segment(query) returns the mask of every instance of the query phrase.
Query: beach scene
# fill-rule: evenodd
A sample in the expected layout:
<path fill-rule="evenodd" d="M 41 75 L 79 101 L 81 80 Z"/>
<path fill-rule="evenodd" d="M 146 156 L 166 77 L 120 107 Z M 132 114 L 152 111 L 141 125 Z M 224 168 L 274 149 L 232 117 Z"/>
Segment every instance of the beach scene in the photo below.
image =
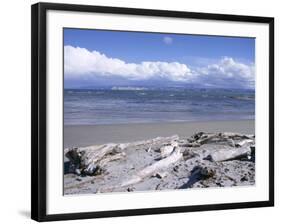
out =
<path fill-rule="evenodd" d="M 233 37 L 139 32 L 79 29 L 64 28 L 64 35 L 64 162 L 64 195 L 150 191 L 171 190 L 189 190 L 198 188 L 255 186 L 255 39 L 247 37 Z"/>

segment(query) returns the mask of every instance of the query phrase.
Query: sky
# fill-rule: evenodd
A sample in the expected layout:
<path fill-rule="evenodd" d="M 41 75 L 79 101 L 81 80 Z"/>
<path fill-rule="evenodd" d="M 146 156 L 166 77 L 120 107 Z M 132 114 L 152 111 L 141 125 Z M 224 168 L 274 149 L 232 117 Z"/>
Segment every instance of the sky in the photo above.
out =
<path fill-rule="evenodd" d="M 106 86 L 183 86 L 221 88 L 240 88 L 253 89 L 255 82 L 255 38 L 248 38 L 178 34 L 133 32 L 78 29 L 74 29 L 64 28 L 64 70 L 65 88 L 101 87 Z"/>

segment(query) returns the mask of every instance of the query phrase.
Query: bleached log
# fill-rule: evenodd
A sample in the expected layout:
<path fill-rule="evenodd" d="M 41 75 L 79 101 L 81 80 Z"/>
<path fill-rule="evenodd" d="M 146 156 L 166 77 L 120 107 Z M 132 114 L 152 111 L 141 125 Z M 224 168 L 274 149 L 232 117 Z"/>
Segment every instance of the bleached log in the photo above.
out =
<path fill-rule="evenodd" d="M 93 175 L 96 171 L 98 168 L 98 166 L 96 164 L 92 163 L 90 164 L 88 164 L 87 167 L 83 170 L 83 174 L 88 175 Z M 81 170 L 80 173 L 81 175 Z"/>
<path fill-rule="evenodd" d="M 98 163 L 105 155 L 110 154 L 116 154 L 116 144 L 106 144 L 104 145 L 99 145 L 87 147 L 76 148 L 65 150 L 66 154 L 65 155 L 76 167 L 76 169 L 82 169 L 87 173 L 92 173 L 92 172 L 98 164 Z"/>
<path fill-rule="evenodd" d="M 146 152 L 151 152 L 151 148 L 150 146 L 147 150 L 146 148 Z"/>
<path fill-rule="evenodd" d="M 86 151 L 83 152 L 86 152 L 82 155 L 82 159 L 84 162 L 85 166 L 88 166 L 89 164 L 96 163 L 100 160 L 107 154 L 112 153 L 115 148 L 116 148 L 116 144 L 111 143 L 109 144 L 104 145 L 101 147 L 97 147 L 97 150 L 90 149 Z"/>
<path fill-rule="evenodd" d="M 201 136 L 201 138 L 196 141 L 197 143 L 201 145 L 204 144 L 208 143 L 208 142 L 212 141 L 213 137 L 214 138 L 218 136 L 215 134 L 205 134 Z"/>
<path fill-rule="evenodd" d="M 122 183 L 120 187 L 124 187 L 141 182 L 143 179 L 147 177 L 152 175 L 158 171 L 158 170 L 166 168 L 172 164 L 177 162 L 178 161 L 182 158 L 182 153 L 181 153 L 179 148 L 176 148 L 171 154 L 171 155 L 147 167 L 140 171 L 134 176 L 129 180 Z"/>
<path fill-rule="evenodd" d="M 84 166 L 84 169 L 82 169 L 83 174 L 88 175 L 94 175 L 96 174 L 98 170 L 102 170 L 100 168 L 105 166 L 108 163 L 112 161 L 119 160 L 119 159 L 123 159 L 125 156 L 126 155 L 125 152 L 121 152 L 123 153 L 120 153 L 113 155 L 110 154 L 106 155 L 107 153 L 98 161 L 91 160 L 91 162 L 88 161 L 88 164 Z M 76 174 L 80 175 L 81 173 L 80 169 L 80 174 L 78 173 Z"/>
<path fill-rule="evenodd" d="M 171 143 L 171 145 L 166 145 L 161 147 L 160 149 L 161 157 L 164 158 L 168 156 L 172 153 L 176 146 L 177 147 L 178 147 L 178 143 L 174 141 L 174 142 Z"/>
<path fill-rule="evenodd" d="M 209 168 L 200 166 L 196 166 L 191 170 L 191 174 L 188 179 L 187 183 L 186 183 L 179 187 L 179 189 L 184 189 L 192 187 L 192 185 L 201 180 L 207 179 L 213 177 L 215 175 L 215 171 Z"/>
<path fill-rule="evenodd" d="M 161 157 L 164 158 L 171 154 L 173 152 L 174 148 L 174 146 L 170 145 L 166 146 L 164 146 L 160 148 Z"/>
<path fill-rule="evenodd" d="M 156 178 L 162 179 L 169 175 L 169 173 L 164 171 L 165 172 L 155 172 L 157 173 L 153 174 L 153 177 L 158 177 Z"/>
<path fill-rule="evenodd" d="M 199 147 L 202 145 L 196 142 L 191 142 L 193 143 L 187 143 L 186 146 L 189 147 Z"/>
<path fill-rule="evenodd" d="M 246 137 L 250 139 L 254 139 L 255 137 L 255 135 L 251 134 L 247 134 L 249 135 L 245 135 Z"/>
<path fill-rule="evenodd" d="M 66 157 L 70 159 L 73 164 L 75 164 L 77 172 L 75 173 L 79 174 L 83 170 L 87 174 L 93 174 L 97 166 L 102 166 L 111 161 L 123 158 L 125 154 L 117 154 L 123 152 L 125 148 L 129 147 L 142 146 L 140 145 L 146 146 L 154 144 L 167 144 L 179 139 L 180 138 L 176 135 L 168 137 L 159 137 L 152 139 L 144 141 L 138 141 L 130 143 L 126 143 L 118 144 L 111 143 L 102 145 L 95 145 L 86 147 L 74 148 L 66 148 L 64 151 Z M 110 154 L 110 156 L 106 155 Z"/>
<path fill-rule="evenodd" d="M 244 139 L 246 140 L 243 140 L 239 142 L 238 142 L 234 145 L 238 147 L 244 147 L 242 146 L 248 145 L 254 142 L 252 141 L 254 140 L 248 139 Z"/>
<path fill-rule="evenodd" d="M 229 146 L 234 147 L 235 147 L 235 143 L 233 139 L 227 139 L 226 141 Z"/>
<path fill-rule="evenodd" d="M 219 133 L 220 136 L 224 137 L 229 139 L 230 138 L 234 140 L 250 139 L 253 139 L 254 137 L 254 135 L 247 135 L 238 133 L 228 132 L 222 132 L 224 133 Z"/>
<path fill-rule="evenodd" d="M 242 148 L 237 148 L 221 149 L 214 151 L 212 151 L 212 153 L 210 155 L 213 161 L 219 162 L 231 160 L 242 158 L 251 155 L 251 151 L 250 147 L 240 147 Z"/>
<path fill-rule="evenodd" d="M 237 145 L 241 147 L 246 143 L 250 143 L 248 142 L 254 141 L 254 135 L 247 135 L 236 133 L 229 132 L 219 133 L 206 133 L 200 132 L 195 134 L 188 139 L 189 143 L 186 145 L 189 147 L 202 146 L 200 145 L 211 143 L 225 142 L 231 146 L 234 147 L 235 145 L 234 139 L 235 141 L 240 140 L 241 142 L 241 146 L 239 145 Z"/>
<path fill-rule="evenodd" d="M 123 159 L 126 155 L 126 153 L 124 152 L 122 152 L 115 155 L 112 155 L 108 156 L 101 160 L 100 159 L 99 165 L 102 167 L 108 163 L 112 161 L 119 160 L 119 159 Z"/>

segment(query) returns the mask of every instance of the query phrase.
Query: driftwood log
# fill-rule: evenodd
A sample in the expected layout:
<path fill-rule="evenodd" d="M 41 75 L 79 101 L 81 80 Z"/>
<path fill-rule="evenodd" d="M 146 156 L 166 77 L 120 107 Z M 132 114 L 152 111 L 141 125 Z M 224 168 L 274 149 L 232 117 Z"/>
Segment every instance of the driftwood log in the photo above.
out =
<path fill-rule="evenodd" d="M 160 148 L 161 157 L 164 158 L 168 156 L 174 151 L 177 146 L 178 148 L 178 142 L 174 141 L 172 141 L 170 145 L 165 145 Z"/>
<path fill-rule="evenodd" d="M 65 155 L 71 162 L 75 167 L 75 173 L 79 175 L 83 174 L 86 175 L 93 175 L 98 168 L 104 166 L 108 163 L 115 160 L 121 159 L 126 157 L 126 153 L 123 151 L 127 148 L 142 146 L 149 146 L 147 151 L 151 151 L 151 145 L 158 144 L 163 145 L 167 145 L 167 148 L 162 148 L 163 157 L 165 157 L 172 153 L 173 150 L 170 150 L 169 147 L 173 149 L 177 146 L 176 140 L 178 140 L 180 136 L 174 135 L 169 137 L 158 137 L 153 139 L 142 141 L 138 141 L 130 143 L 126 143 L 116 144 L 112 143 L 101 145 L 95 145 L 86 147 L 72 148 L 66 148 L 64 152 Z"/>
<path fill-rule="evenodd" d="M 157 173 L 156 172 L 163 169 L 180 160 L 182 157 L 183 156 L 179 148 L 176 148 L 171 154 L 171 155 L 159 161 L 158 161 L 151 165 L 145 168 L 138 172 L 135 176 L 128 180 L 122 183 L 121 186 L 122 187 L 128 186 L 140 182 L 145 178 L 153 175 Z"/>
<path fill-rule="evenodd" d="M 208 155 L 209 160 L 217 162 L 227 161 L 236 159 L 247 158 L 251 156 L 251 148 L 249 147 L 244 147 L 242 148 L 232 148 L 224 149 L 212 150 L 212 151 L 209 156 Z"/>
<path fill-rule="evenodd" d="M 204 144 L 217 143 L 225 143 L 232 147 L 241 147 L 246 144 L 254 144 L 254 140 L 255 136 L 253 135 L 247 135 L 236 133 L 227 132 L 221 133 L 209 133 L 199 132 L 187 139 L 188 141 L 187 146 L 192 147 L 198 147 Z"/>
<path fill-rule="evenodd" d="M 208 178 L 212 178 L 215 174 L 215 172 L 213 170 L 206 167 L 199 166 L 195 166 L 191 171 L 191 173 L 189 177 L 187 182 L 178 188 L 180 189 L 184 189 L 192 187 L 193 184 L 201 180 L 208 179 Z"/>

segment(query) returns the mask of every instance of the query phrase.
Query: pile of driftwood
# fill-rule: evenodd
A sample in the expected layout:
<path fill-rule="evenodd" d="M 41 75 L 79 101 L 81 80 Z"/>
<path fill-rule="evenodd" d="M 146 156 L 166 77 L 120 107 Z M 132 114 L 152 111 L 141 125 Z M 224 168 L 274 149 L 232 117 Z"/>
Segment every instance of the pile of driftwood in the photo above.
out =
<path fill-rule="evenodd" d="M 209 133 L 199 132 L 186 139 L 181 139 L 177 136 L 165 137 L 159 137 L 149 140 L 130 143 L 114 144 L 113 143 L 86 147 L 73 148 L 65 149 L 65 156 L 69 159 L 70 163 L 65 173 L 74 173 L 78 176 L 92 176 L 107 175 L 107 169 L 113 161 L 121 163 L 132 163 L 131 166 L 134 172 L 128 176 L 121 176 L 119 181 L 112 186 L 105 187 L 101 192 L 115 191 L 119 191 L 135 185 L 155 176 L 163 181 L 167 178 L 168 182 L 175 170 L 175 167 L 184 163 L 186 168 L 186 172 L 183 170 L 181 175 L 186 175 L 187 181 L 175 188 L 185 188 L 192 187 L 196 182 L 213 178 L 216 174 L 216 167 L 220 167 L 223 162 L 231 161 L 235 160 L 253 162 L 255 161 L 255 136 L 235 133 Z M 136 156 L 135 160 L 127 158 L 128 152 L 132 158 L 132 153 L 138 150 L 143 150 L 144 157 L 148 154 L 154 158 L 152 162 L 143 167 L 134 166 L 133 162 L 142 159 Z M 173 166 L 173 173 L 167 171 Z M 143 162 L 144 166 L 147 163 Z"/>
<path fill-rule="evenodd" d="M 254 160 L 255 148 L 255 135 L 243 135 L 236 133 L 227 133 L 229 132 L 212 134 L 200 132 L 188 139 L 187 146 L 192 147 L 198 147 L 204 144 L 218 143 L 230 146 L 232 148 L 213 150 L 211 152 L 207 159 L 209 159 L 217 162 L 230 160 L 237 159 L 241 159 L 246 158 L 250 160 Z"/>

